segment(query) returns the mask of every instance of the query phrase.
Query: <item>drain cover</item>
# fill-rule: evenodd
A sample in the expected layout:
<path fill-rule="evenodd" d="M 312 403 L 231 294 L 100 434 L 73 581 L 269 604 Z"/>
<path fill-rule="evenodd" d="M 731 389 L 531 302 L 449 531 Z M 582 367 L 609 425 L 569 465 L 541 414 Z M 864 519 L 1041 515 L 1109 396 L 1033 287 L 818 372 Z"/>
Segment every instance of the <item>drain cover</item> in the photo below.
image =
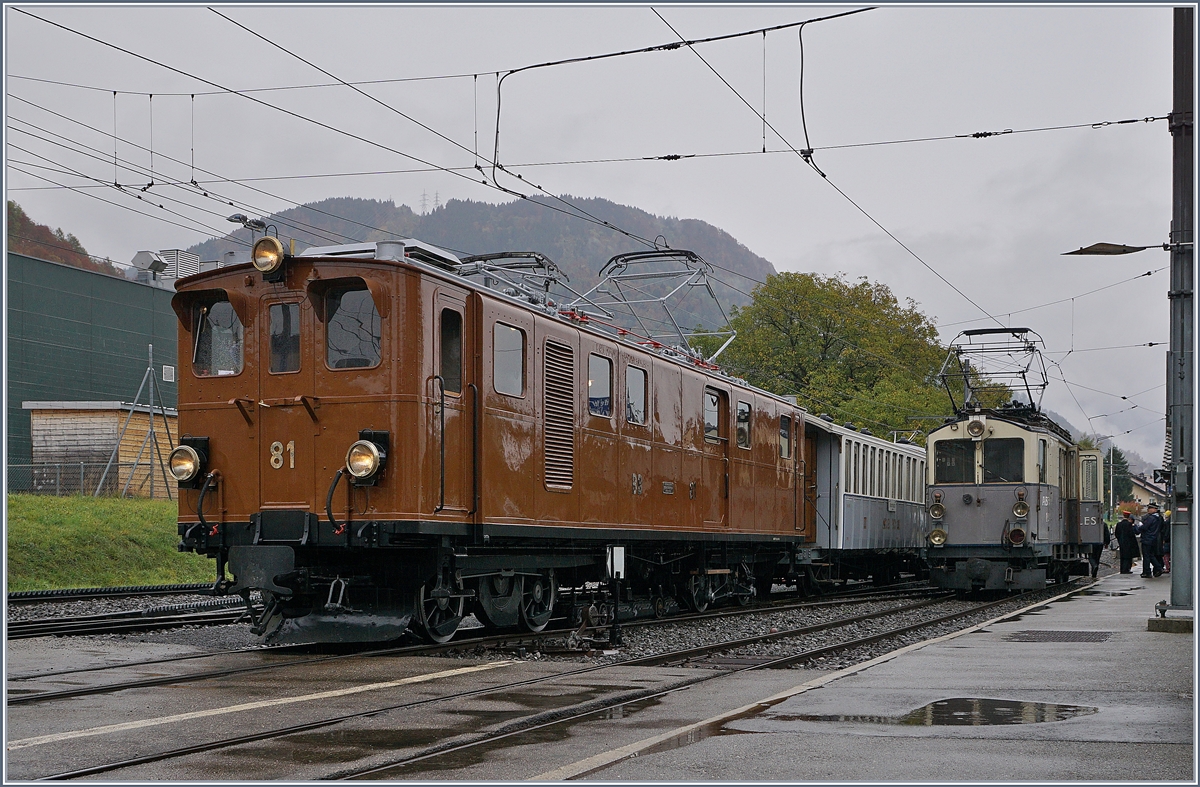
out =
<path fill-rule="evenodd" d="M 1064 631 L 1042 630 L 1026 630 L 1011 634 L 1005 637 L 1006 641 L 1023 642 L 1103 642 L 1111 638 L 1112 632 L 1106 631 Z"/>

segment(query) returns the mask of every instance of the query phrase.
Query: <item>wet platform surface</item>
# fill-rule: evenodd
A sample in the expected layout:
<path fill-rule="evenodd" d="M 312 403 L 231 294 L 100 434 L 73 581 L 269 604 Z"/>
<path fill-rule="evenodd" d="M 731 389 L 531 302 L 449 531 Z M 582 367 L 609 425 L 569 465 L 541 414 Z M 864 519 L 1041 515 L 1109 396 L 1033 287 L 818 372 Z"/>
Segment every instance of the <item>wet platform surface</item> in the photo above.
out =
<path fill-rule="evenodd" d="M 679 781 L 1102 781 L 1177 780 L 1194 782 L 1194 636 L 1146 630 L 1156 602 L 1169 595 L 1169 576 L 1156 579 L 1114 574 L 1071 596 L 963 635 L 937 641 L 730 719 L 691 729 L 590 773 L 558 769 L 558 777 L 594 780 Z"/>

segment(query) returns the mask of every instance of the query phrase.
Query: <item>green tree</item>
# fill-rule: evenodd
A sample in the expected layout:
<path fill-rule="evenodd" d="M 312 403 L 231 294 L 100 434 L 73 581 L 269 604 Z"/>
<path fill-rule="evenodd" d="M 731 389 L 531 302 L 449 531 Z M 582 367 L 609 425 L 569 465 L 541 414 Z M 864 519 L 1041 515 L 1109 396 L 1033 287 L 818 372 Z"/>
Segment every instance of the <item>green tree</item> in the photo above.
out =
<path fill-rule="evenodd" d="M 1110 454 L 1112 467 L 1111 468 L 1112 488 L 1117 502 L 1133 501 L 1133 491 L 1132 478 L 1127 459 L 1119 449 L 1113 446 L 1111 452 L 1104 452 L 1104 472 L 1105 502 L 1107 503 L 1109 489 L 1110 469 Z"/>
<path fill-rule="evenodd" d="M 815 413 L 828 412 L 839 421 L 852 421 L 881 435 L 890 430 L 925 431 L 939 419 L 951 414 L 950 401 L 936 377 L 947 351 L 938 343 L 936 326 L 909 301 L 902 305 L 887 286 L 863 278 L 853 284 L 841 276 L 786 272 L 771 276 L 754 290 L 752 304 L 735 310 L 730 323 L 739 336 L 718 360 L 725 369 L 775 393 L 796 395 L 800 404 Z"/>

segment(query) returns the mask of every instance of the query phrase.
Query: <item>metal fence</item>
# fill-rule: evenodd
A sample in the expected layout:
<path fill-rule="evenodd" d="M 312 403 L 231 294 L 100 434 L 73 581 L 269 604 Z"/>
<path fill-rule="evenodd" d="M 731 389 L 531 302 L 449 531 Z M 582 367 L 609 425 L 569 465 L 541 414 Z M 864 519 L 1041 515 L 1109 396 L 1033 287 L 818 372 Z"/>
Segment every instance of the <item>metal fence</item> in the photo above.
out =
<path fill-rule="evenodd" d="M 175 498 L 174 481 L 168 485 L 158 464 L 148 465 L 144 462 L 136 465 L 132 463 L 118 464 L 79 462 L 12 464 L 8 465 L 7 492 L 57 496 L 92 495 L 98 491 L 101 496 L 122 496 L 157 499 Z"/>

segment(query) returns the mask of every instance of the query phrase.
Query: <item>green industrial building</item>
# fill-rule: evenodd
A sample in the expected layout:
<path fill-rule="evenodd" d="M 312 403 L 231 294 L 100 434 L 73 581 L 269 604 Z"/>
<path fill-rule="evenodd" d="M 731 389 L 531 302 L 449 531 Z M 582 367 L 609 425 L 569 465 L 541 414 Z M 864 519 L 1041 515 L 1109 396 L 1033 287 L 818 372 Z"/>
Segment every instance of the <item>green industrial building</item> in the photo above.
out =
<path fill-rule="evenodd" d="M 147 370 L 149 346 L 153 345 L 154 373 L 166 407 L 176 407 L 177 326 L 170 301 L 174 291 L 157 284 L 138 282 L 10 252 L 7 256 L 7 461 L 10 467 L 32 462 L 30 412 L 21 408 L 24 401 L 133 401 Z M 149 394 L 143 390 L 140 403 L 147 404 Z"/>

